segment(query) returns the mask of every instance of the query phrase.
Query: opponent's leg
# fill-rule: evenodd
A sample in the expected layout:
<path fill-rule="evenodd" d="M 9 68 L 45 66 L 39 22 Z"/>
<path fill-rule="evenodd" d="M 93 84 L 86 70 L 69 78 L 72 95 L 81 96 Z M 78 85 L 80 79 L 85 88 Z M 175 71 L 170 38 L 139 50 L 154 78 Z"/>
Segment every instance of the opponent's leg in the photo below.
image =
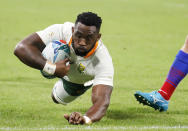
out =
<path fill-rule="evenodd" d="M 166 80 L 163 85 L 158 92 L 156 91 L 149 93 L 145 93 L 138 91 L 135 94 L 135 96 L 137 100 L 145 105 L 151 106 L 152 107 L 161 111 L 165 111 L 169 108 L 168 107 L 169 100 L 177 86 L 181 80 L 185 77 L 188 72 L 188 36 L 187 38 L 184 45 L 181 49 L 176 56 L 176 58 L 173 63 L 170 70 Z"/>
<path fill-rule="evenodd" d="M 183 52 L 188 53 L 188 35 L 183 46 L 181 49 Z"/>

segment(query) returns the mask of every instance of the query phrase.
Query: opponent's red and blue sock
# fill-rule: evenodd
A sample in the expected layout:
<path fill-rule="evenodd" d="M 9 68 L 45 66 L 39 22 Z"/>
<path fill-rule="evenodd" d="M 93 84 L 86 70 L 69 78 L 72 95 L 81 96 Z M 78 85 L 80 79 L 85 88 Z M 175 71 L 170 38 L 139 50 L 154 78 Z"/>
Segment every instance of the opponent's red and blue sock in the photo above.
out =
<path fill-rule="evenodd" d="M 169 100 L 174 91 L 181 80 L 185 77 L 188 72 L 188 54 L 184 52 L 181 49 L 176 56 L 176 57 L 173 64 L 172 65 L 166 80 L 163 85 L 158 92 L 165 98 L 163 99 Z"/>

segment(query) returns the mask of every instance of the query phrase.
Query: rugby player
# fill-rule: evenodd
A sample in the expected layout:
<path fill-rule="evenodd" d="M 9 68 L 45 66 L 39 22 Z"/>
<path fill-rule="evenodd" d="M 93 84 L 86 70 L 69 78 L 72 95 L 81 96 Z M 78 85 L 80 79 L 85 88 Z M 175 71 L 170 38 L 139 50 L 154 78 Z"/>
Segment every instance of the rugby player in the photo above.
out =
<path fill-rule="evenodd" d="M 64 114 L 65 119 L 67 119 L 70 124 L 90 124 L 94 122 L 99 121 L 105 114 L 110 103 L 110 99 L 113 87 L 113 80 L 114 70 L 111 57 L 107 49 L 101 40 L 100 28 L 102 23 L 102 19 L 97 14 L 90 12 L 83 12 L 77 16 L 75 24 L 70 22 L 66 22 L 63 24 L 58 24 L 52 25 L 43 30 L 39 31 L 28 36 L 18 43 L 15 49 L 14 54 L 25 64 L 33 68 L 44 71 L 50 74 L 60 78 L 55 84 L 52 91 L 52 98 L 55 103 L 60 104 L 67 104 L 71 102 L 81 95 L 87 90 L 92 87 L 92 95 L 91 97 L 92 105 L 84 115 L 78 112 L 74 112 L 70 114 Z M 43 57 L 41 53 L 46 46 L 53 40 L 60 40 L 65 43 L 69 44 L 70 48 L 70 55 L 71 59 L 65 59 L 58 62 L 54 64 L 50 62 Z"/>
<path fill-rule="evenodd" d="M 156 110 L 163 111 L 167 111 L 168 109 L 168 107 L 169 101 L 177 86 L 186 75 L 188 72 L 188 35 L 183 46 L 179 52 L 178 52 L 174 61 L 172 65 L 165 81 L 161 88 L 157 91 L 149 92 L 151 93 L 146 93 L 139 91 L 138 91 L 134 94 L 136 98 L 139 102 L 149 106 L 155 109 Z"/>

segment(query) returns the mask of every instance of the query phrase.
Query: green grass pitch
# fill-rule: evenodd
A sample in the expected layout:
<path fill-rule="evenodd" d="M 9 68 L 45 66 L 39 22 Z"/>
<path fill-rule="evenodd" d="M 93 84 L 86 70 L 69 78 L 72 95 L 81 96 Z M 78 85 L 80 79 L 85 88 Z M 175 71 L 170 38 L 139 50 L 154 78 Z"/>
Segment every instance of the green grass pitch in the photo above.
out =
<path fill-rule="evenodd" d="M 166 130 L 164 129 L 173 130 L 188 130 L 188 80 L 186 77 L 178 87 L 171 99 L 168 111 L 161 113 L 150 108 L 138 104 L 133 95 L 138 90 L 148 92 L 159 89 L 163 83 L 176 54 L 183 44 L 185 38 L 188 33 L 188 0 L 67 0 L 0 0 L 0 130 L 93 130 Z M 78 13 L 85 11 L 92 11 L 97 13 L 102 17 L 103 21 L 101 32 L 103 42 L 107 47 L 113 59 L 115 69 L 114 88 L 109 108 L 106 115 L 101 121 L 89 126 L 77 126 L 69 125 L 63 117 L 63 113 L 70 113 L 74 111 L 78 111 L 84 114 L 91 105 L 90 97 L 91 95 L 91 89 L 86 93 L 75 101 L 67 106 L 57 105 L 53 103 L 50 96 L 52 88 L 57 79 L 49 80 L 42 77 L 39 71 L 33 69 L 26 66 L 22 63 L 13 55 L 13 51 L 16 44 L 22 39 L 33 32 L 43 29 L 52 24 L 70 21 L 74 22 Z"/>

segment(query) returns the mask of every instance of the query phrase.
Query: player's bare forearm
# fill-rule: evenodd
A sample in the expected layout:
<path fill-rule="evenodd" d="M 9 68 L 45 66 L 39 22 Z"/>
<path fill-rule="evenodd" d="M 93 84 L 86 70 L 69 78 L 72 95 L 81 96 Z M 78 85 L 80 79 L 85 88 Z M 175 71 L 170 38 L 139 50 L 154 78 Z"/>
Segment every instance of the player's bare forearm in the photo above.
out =
<path fill-rule="evenodd" d="M 16 49 L 15 47 L 14 53 L 22 62 L 29 66 L 40 70 L 43 69 L 44 66 L 46 62 L 45 58 L 43 57 L 41 53 L 42 51 L 45 47 L 45 45 L 40 38 L 36 33 L 33 33 L 17 44 Z"/>
<path fill-rule="evenodd" d="M 93 87 L 92 92 L 92 102 L 93 104 L 91 108 L 86 112 L 86 116 L 84 116 L 80 113 L 78 112 L 74 112 L 69 115 L 68 114 L 64 114 L 65 119 L 71 124 L 77 125 L 78 124 L 91 124 L 93 122 L 99 121 L 105 114 L 110 103 L 110 99 L 112 90 L 113 88 L 111 86 L 103 85 L 97 85 Z"/>
<path fill-rule="evenodd" d="M 112 91 L 113 88 L 111 86 L 103 85 L 97 85 L 93 87 L 92 92 L 92 102 L 93 104 L 91 108 L 87 111 L 86 116 L 88 116 L 92 121 L 93 122 L 99 121 L 105 114 L 110 103 L 110 99 Z"/>

